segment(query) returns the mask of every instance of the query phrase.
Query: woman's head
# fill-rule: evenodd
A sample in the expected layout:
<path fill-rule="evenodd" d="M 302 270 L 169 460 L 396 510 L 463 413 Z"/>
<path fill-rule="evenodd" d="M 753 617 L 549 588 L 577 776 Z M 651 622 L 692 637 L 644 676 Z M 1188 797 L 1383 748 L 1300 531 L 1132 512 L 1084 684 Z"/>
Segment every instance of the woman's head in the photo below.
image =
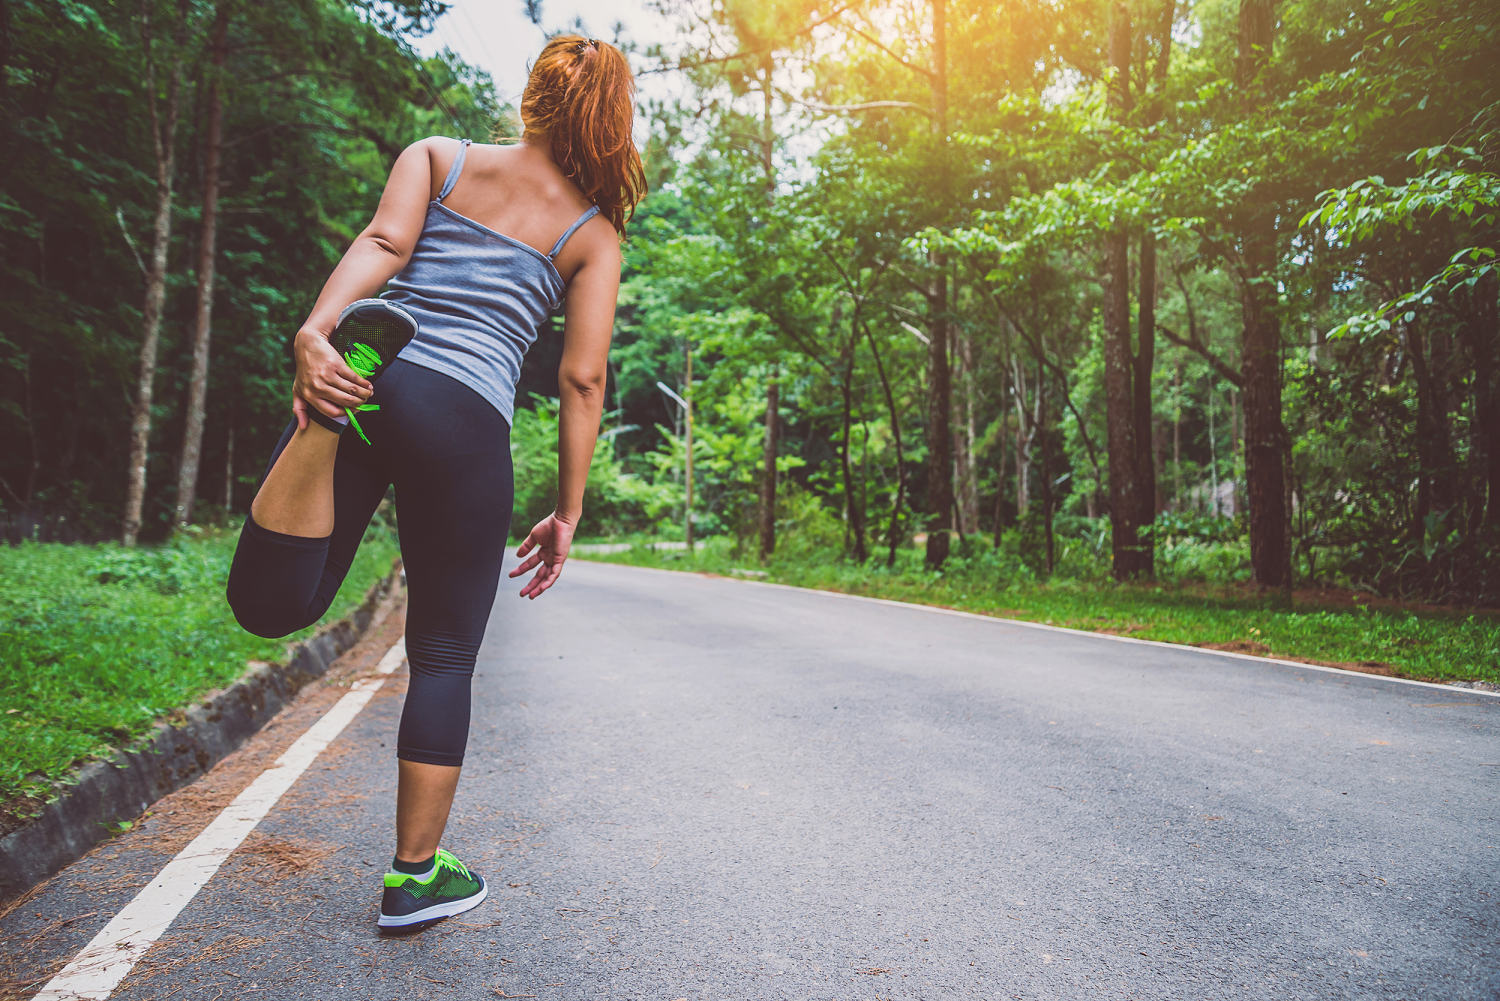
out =
<path fill-rule="evenodd" d="M 643 167 L 632 137 L 634 82 L 625 57 L 610 44 L 576 35 L 560 35 L 550 39 L 532 67 L 522 99 L 520 112 L 527 142 L 546 143 L 560 168 L 621 232 L 646 189 Z"/>

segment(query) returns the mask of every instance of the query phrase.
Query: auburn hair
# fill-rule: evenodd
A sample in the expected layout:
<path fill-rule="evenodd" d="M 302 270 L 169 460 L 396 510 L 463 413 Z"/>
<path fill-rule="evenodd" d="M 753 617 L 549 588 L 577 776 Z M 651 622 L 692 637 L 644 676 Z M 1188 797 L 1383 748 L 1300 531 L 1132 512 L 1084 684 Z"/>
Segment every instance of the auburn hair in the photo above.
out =
<path fill-rule="evenodd" d="M 608 43 L 572 34 L 551 37 L 531 68 L 521 102 L 520 115 L 526 138 L 549 143 L 554 161 L 621 234 L 646 190 L 644 171 L 632 137 L 635 86 L 628 63 L 618 49 Z"/>

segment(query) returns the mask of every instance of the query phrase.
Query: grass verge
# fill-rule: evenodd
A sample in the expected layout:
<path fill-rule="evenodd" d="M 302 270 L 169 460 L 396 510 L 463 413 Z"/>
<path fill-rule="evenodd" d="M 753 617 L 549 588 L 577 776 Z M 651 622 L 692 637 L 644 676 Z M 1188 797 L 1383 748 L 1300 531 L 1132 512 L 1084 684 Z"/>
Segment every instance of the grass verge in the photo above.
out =
<path fill-rule="evenodd" d="M 223 593 L 235 541 L 232 533 L 212 530 L 153 548 L 126 549 L 117 545 L 25 544 L 0 550 L 0 668 L 0 802 L 9 813 L 28 814 L 55 792 L 55 784 L 81 762 L 103 756 L 150 730 L 159 719 L 240 677 L 250 659 L 280 660 L 288 643 L 308 636 L 315 626 L 281 640 L 266 640 L 244 632 L 233 619 Z M 398 549 L 391 531 L 377 523 L 367 536 L 325 620 L 336 620 L 357 606 L 374 582 L 389 572 Z"/>
<path fill-rule="evenodd" d="M 651 549 L 642 544 L 614 553 L 579 553 L 580 558 L 632 565 L 733 575 L 748 572 L 774 582 L 957 609 L 1078 629 L 1317 663 L 1422 680 L 1500 682 L 1500 613 L 1456 609 L 1401 607 L 1352 592 L 1297 592 L 1289 609 L 1275 596 L 1260 595 L 1244 585 L 1172 584 L 1121 584 L 1110 581 L 1001 581 L 954 559 L 952 572 L 934 573 L 922 569 L 920 553 L 903 552 L 894 571 L 881 564 L 858 566 L 833 553 L 774 558 L 766 566 L 732 552 L 728 539 L 714 538 L 699 545 L 694 553 Z"/>

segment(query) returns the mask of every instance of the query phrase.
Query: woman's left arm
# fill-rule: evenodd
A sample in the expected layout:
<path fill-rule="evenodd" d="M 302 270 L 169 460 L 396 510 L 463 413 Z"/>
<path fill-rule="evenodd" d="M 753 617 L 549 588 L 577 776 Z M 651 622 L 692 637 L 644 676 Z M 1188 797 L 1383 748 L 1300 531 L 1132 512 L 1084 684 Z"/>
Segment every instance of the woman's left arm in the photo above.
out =
<path fill-rule="evenodd" d="M 585 487 L 601 420 L 608 367 L 607 362 L 621 273 L 621 252 L 614 230 L 602 223 L 588 236 L 590 251 L 583 266 L 575 273 L 568 285 L 562 356 L 559 366 L 558 490 L 556 509 L 533 528 L 515 554 L 524 560 L 508 574 L 512 579 L 537 567 L 536 573 L 523 587 L 519 596 L 534 599 L 555 583 L 568 556 L 572 539 L 582 517 Z"/>

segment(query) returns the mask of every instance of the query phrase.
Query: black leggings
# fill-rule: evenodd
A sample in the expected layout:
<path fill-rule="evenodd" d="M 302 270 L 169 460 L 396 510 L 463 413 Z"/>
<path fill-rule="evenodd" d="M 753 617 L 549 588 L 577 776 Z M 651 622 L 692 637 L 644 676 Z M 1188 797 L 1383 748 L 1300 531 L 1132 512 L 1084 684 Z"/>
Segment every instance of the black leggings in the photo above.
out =
<path fill-rule="evenodd" d="M 335 521 L 331 536 L 305 539 L 271 531 L 246 518 L 228 580 L 228 601 L 242 627 L 258 635 L 277 638 L 312 624 L 326 612 L 345 575 L 377 505 L 394 483 L 401 551 L 408 584 L 406 649 L 411 675 L 397 740 L 397 758 L 439 765 L 462 764 L 470 720 L 470 680 L 496 593 L 514 500 L 508 424 L 494 407 L 472 390 L 452 378 L 398 359 L 380 376 L 374 398 L 381 408 L 358 417 L 373 444 L 365 444 L 351 428 L 342 433 L 334 468 Z M 267 467 L 267 474 L 295 430 L 295 422 L 284 432 Z"/>

